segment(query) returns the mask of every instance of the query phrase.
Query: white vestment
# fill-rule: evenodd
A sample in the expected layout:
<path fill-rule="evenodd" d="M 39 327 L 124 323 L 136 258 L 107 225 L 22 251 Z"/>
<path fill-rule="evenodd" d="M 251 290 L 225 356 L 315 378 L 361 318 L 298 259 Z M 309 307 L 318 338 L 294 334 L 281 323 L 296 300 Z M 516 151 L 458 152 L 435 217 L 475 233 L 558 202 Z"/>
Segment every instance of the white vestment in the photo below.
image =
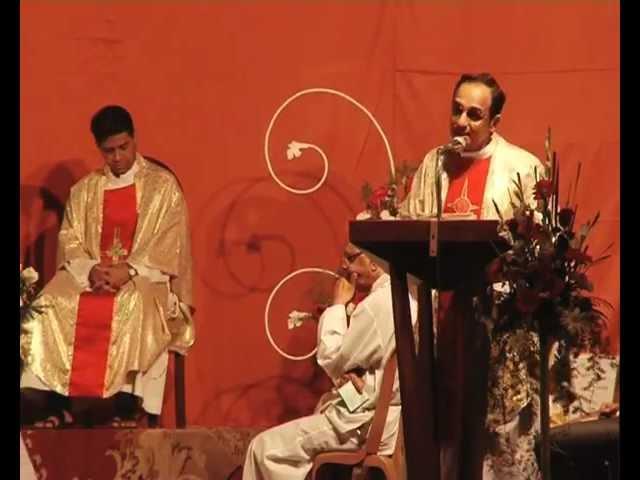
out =
<path fill-rule="evenodd" d="M 317 362 L 334 381 L 355 368 L 365 369 L 364 390 L 371 399 L 351 414 L 341 399 L 336 396 L 321 406 L 318 413 L 288 422 L 265 431 L 254 438 L 248 448 L 243 473 L 243 480 L 264 479 L 303 480 L 311 469 L 315 455 L 324 451 L 347 450 L 357 450 L 365 441 L 380 391 L 384 367 L 395 349 L 395 339 L 390 280 L 388 274 L 383 274 L 374 284 L 369 295 L 357 305 L 351 316 L 348 328 L 346 310 L 343 305 L 334 305 L 325 310 L 319 321 Z M 396 372 L 391 402 L 380 448 L 381 454 L 389 454 L 393 451 L 401 418 L 399 382 Z M 410 308 L 413 324 L 417 317 L 417 303 L 410 297 Z"/>
<path fill-rule="evenodd" d="M 535 169 L 539 178 L 544 177 L 543 166 L 535 156 L 523 149 L 510 143 L 495 132 L 489 144 L 479 151 L 465 153 L 461 155 L 476 159 L 491 158 L 480 213 L 480 219 L 499 219 L 494 204 L 494 200 L 505 219 L 512 217 L 513 210 L 510 204 L 509 192 L 515 189 L 514 181 L 520 176 L 528 203 L 533 203 L 533 188 L 535 184 Z M 435 186 L 436 170 L 439 174 L 442 187 L 441 194 L 441 205 L 445 205 L 449 184 L 449 176 L 441 165 L 436 169 L 436 162 L 440 163 L 437 147 L 428 152 L 415 174 L 410 192 L 400 205 L 400 215 L 404 217 L 417 218 L 434 217 L 437 213 L 437 205 L 435 201 Z"/>

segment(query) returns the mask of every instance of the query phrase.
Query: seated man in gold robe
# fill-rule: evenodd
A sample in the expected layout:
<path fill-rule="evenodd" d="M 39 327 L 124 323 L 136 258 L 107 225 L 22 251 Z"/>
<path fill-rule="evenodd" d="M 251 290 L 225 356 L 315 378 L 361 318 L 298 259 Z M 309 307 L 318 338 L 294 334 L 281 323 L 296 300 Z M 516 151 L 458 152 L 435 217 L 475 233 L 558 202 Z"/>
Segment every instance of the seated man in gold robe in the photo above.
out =
<path fill-rule="evenodd" d="M 72 186 L 58 239 L 57 272 L 43 290 L 35 305 L 43 307 L 23 322 L 21 334 L 21 356 L 23 363 L 21 383 L 25 399 L 41 406 L 45 391 L 71 398 L 72 412 L 83 412 L 98 399 L 141 399 L 142 408 L 148 413 L 160 415 L 170 349 L 184 354 L 194 341 L 190 240 L 187 209 L 179 183 L 170 170 L 146 159 L 137 152 L 133 122 L 129 113 L 120 106 L 105 106 L 91 120 L 91 130 L 105 162 L 104 167 L 90 173 Z"/>

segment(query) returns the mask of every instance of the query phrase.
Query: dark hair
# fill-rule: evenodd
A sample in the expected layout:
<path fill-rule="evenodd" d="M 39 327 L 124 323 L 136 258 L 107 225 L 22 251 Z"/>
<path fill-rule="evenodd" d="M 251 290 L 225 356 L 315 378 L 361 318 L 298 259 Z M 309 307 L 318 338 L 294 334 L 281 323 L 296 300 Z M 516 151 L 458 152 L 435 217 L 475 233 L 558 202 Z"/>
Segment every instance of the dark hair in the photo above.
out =
<path fill-rule="evenodd" d="M 132 137 L 134 136 L 134 128 L 131 116 L 127 110 L 120 106 L 114 105 L 110 105 L 102 108 L 94 114 L 91 120 L 91 131 L 97 144 L 99 145 L 111 136 L 126 132 Z"/>
<path fill-rule="evenodd" d="M 465 83 L 479 83 L 488 87 L 491 91 L 492 99 L 490 109 L 490 117 L 492 120 L 495 116 L 500 114 L 506 101 L 506 95 L 499 85 L 495 78 L 490 73 L 482 73 L 478 74 L 463 74 L 457 82 L 453 91 L 453 97 L 461 85 Z"/>

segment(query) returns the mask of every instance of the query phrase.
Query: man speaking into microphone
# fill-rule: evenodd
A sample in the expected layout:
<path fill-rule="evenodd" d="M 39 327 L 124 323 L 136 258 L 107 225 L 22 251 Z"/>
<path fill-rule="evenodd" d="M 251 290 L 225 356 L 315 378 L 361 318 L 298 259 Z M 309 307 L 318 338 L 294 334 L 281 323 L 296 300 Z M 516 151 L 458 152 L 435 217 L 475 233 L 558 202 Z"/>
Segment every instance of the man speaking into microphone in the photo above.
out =
<path fill-rule="evenodd" d="M 442 479 L 481 478 L 485 480 L 522 479 L 537 478 L 538 468 L 534 453 L 534 439 L 539 427 L 539 400 L 533 377 L 518 376 L 524 364 L 517 347 L 509 347 L 510 368 L 502 367 L 495 357 L 500 341 L 494 333 L 490 346 L 485 327 L 473 321 L 472 291 L 463 289 L 452 292 L 439 292 L 435 299 L 437 306 L 437 370 L 438 438 L 441 449 Z M 462 74 L 453 89 L 450 120 L 450 142 L 429 151 L 415 174 L 410 192 L 399 208 L 401 218 L 422 219 L 437 217 L 476 220 L 499 220 L 494 201 L 506 220 L 514 215 L 509 193 L 516 187 L 513 183 L 519 174 L 527 203 L 534 206 L 535 168 L 539 178 L 544 176 L 543 165 L 534 155 L 510 143 L 495 131 L 501 120 L 506 95 L 491 74 Z M 504 447 L 503 452 L 515 453 L 516 463 L 509 462 L 507 457 L 491 448 L 486 440 L 479 442 L 472 439 L 491 439 Z M 488 403 L 487 392 L 489 388 L 501 393 L 498 402 Z M 497 369 L 490 378 L 499 378 L 500 385 L 488 385 L 488 369 Z M 507 338 L 505 344 L 516 345 Z"/>
<path fill-rule="evenodd" d="M 510 143 L 495 131 L 501 119 L 506 96 L 494 78 L 488 72 L 475 75 L 463 73 L 453 89 L 450 123 L 451 140 L 448 144 L 434 148 L 428 152 L 415 175 L 410 192 L 399 208 L 401 216 L 412 218 L 434 217 L 439 212 L 436 191 L 440 189 L 440 205 L 444 217 L 479 219 L 499 219 L 492 201 L 494 199 L 506 219 L 513 215 L 508 193 L 513 187 L 512 181 L 520 174 L 528 200 L 533 200 L 534 170 L 536 166 L 540 177 L 544 174 L 542 165 L 534 155 Z"/>

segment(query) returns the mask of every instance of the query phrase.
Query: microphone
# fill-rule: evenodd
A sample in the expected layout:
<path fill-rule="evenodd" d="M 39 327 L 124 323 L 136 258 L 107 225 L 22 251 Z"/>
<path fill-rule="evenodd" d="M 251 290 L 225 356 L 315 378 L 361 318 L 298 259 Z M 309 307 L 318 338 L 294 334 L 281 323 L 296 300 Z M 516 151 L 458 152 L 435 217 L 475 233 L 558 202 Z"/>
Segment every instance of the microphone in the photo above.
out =
<path fill-rule="evenodd" d="M 452 138 L 450 142 L 445 145 L 439 148 L 444 151 L 451 151 L 462 152 L 466 146 L 470 143 L 470 138 L 467 136 L 457 136 Z"/>

